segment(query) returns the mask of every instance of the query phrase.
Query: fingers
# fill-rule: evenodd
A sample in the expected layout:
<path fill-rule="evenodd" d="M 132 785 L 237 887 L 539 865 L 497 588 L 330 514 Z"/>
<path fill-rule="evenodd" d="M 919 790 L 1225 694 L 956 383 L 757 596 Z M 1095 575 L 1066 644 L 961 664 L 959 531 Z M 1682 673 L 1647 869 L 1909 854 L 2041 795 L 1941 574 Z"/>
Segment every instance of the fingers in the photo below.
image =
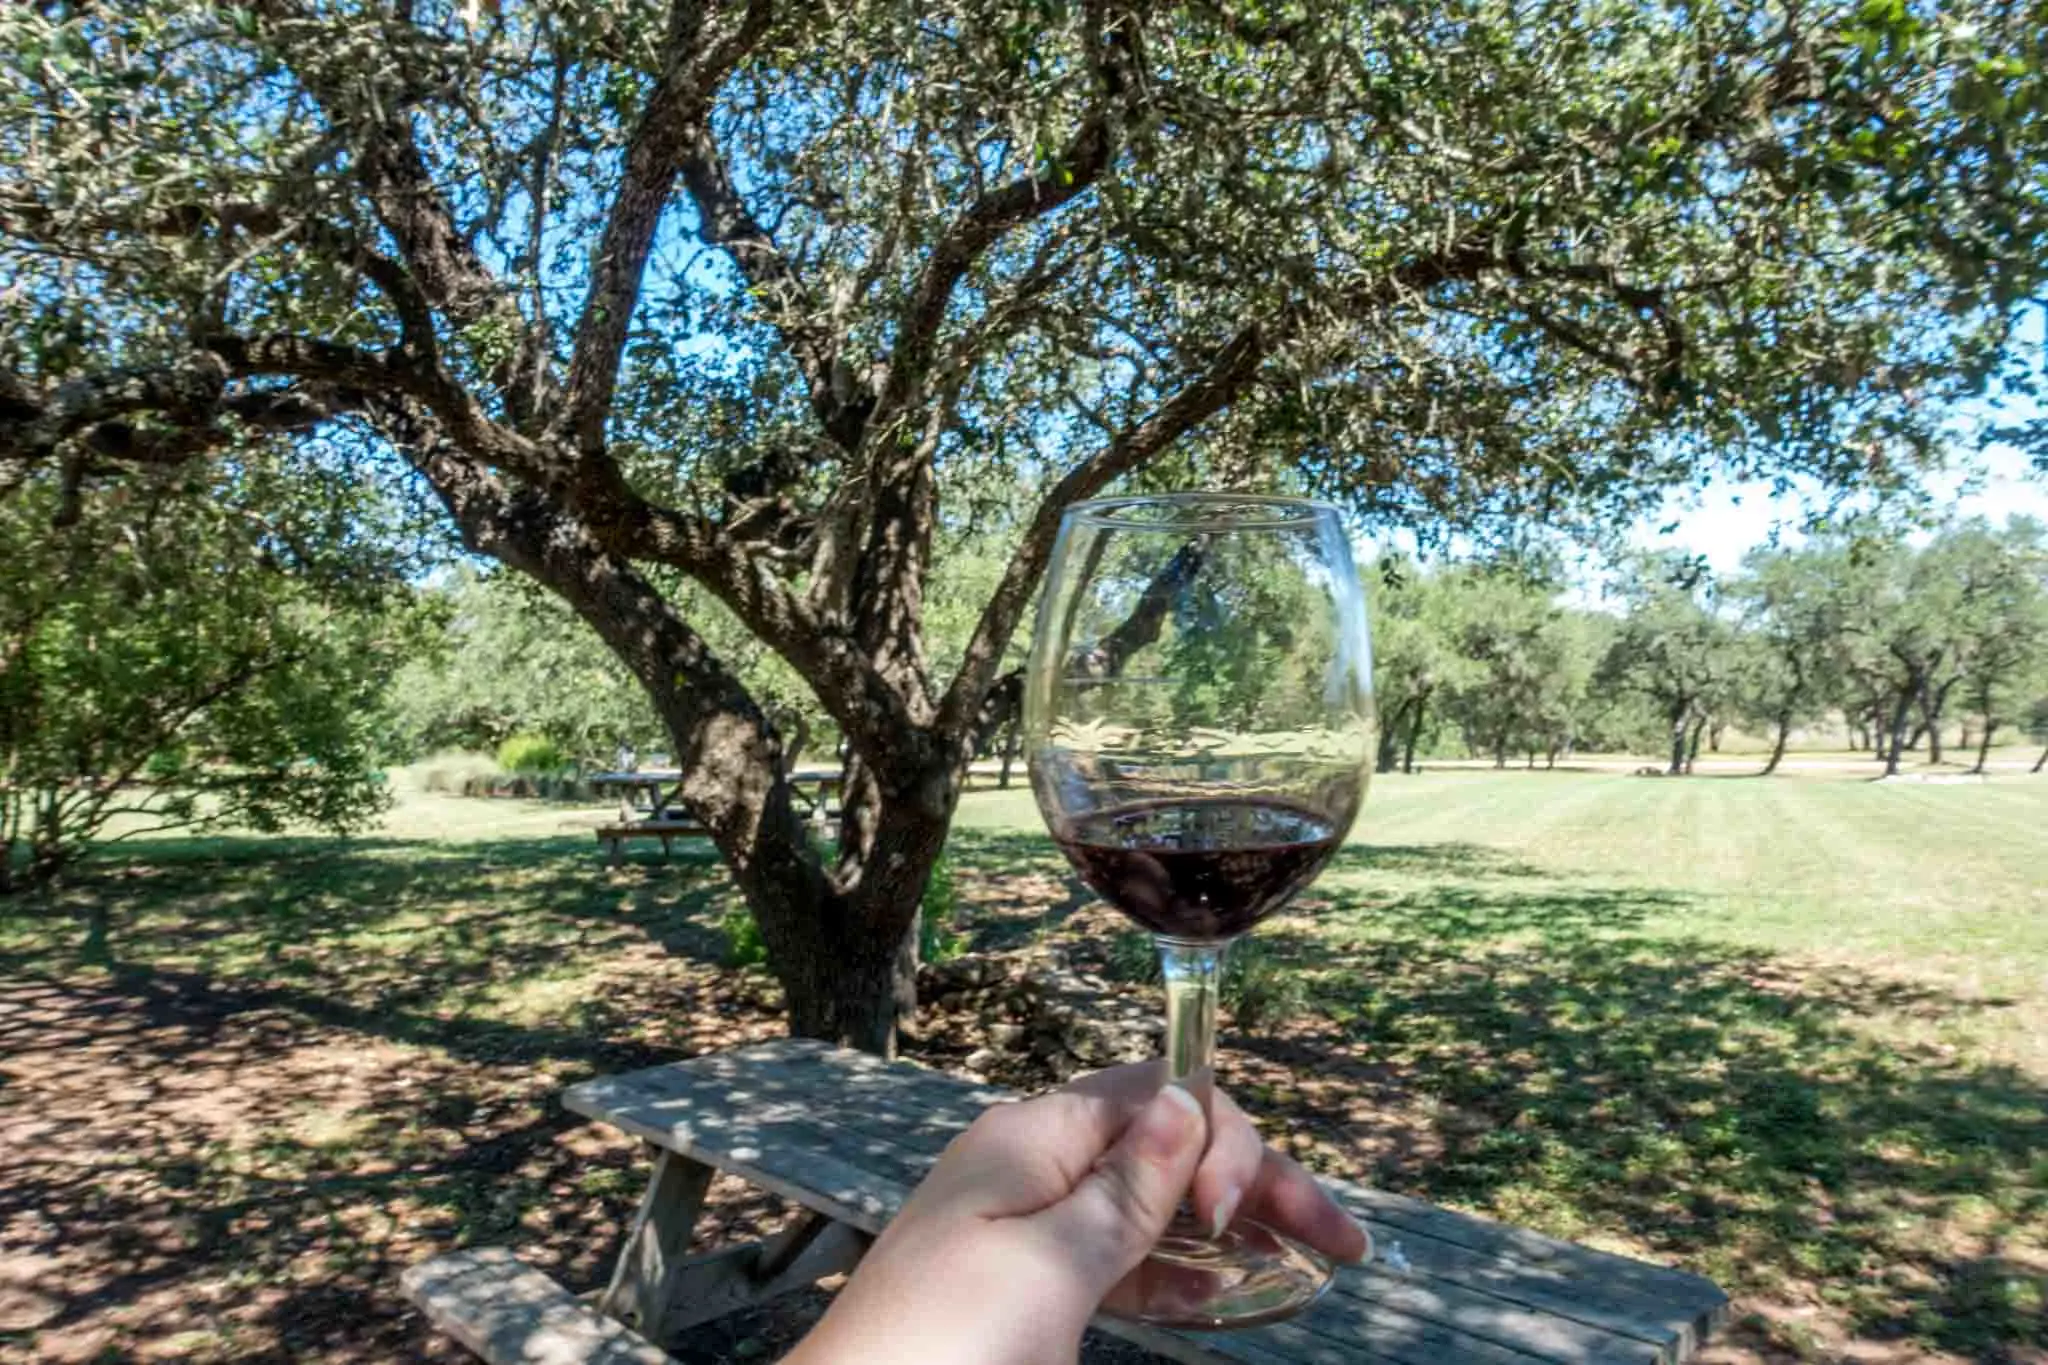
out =
<path fill-rule="evenodd" d="M 1208 1127 L 1196 1099 L 1177 1085 L 1163 1088 L 1133 1117 L 1122 1135 L 1066 1197 L 1033 1219 L 1060 1245 L 1087 1263 L 1081 1267 L 1084 1278 L 1102 1293 L 1142 1260 L 1169 1222 L 1192 1179 L 1203 1152 Z"/>
<path fill-rule="evenodd" d="M 1244 1199 L 1260 1176 L 1264 1147 L 1259 1134 L 1236 1104 L 1221 1090 L 1212 1091 L 1209 1146 L 1198 1169 L 1191 1192 L 1196 1216 L 1216 1235 L 1234 1219 Z"/>
<path fill-rule="evenodd" d="M 1345 1212 L 1315 1178 L 1286 1156 L 1264 1149 L 1259 1173 L 1243 1200 L 1240 1212 L 1339 1261 L 1349 1263 L 1361 1262 L 1371 1254 L 1372 1242 L 1366 1230 Z"/>

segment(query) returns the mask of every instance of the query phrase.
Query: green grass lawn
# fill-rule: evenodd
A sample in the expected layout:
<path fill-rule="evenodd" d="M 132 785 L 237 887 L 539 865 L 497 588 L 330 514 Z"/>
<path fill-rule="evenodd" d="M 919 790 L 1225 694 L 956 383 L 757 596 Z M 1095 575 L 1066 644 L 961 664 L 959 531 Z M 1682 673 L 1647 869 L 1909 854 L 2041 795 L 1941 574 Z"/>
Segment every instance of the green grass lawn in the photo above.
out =
<path fill-rule="evenodd" d="M 2048 779 L 1923 786 L 1812 775 L 1771 781 L 1461 770 L 1377 780 L 1353 840 L 1320 884 L 1248 948 L 1223 1068 L 1268 1131 L 1311 1164 L 1529 1226 L 1704 1271 L 1737 1293 L 1741 1317 L 1718 1358 L 2040 1359 L 2048 1333 Z M 773 1032 L 767 993 L 717 966 L 731 895 L 708 859 L 640 860 L 611 875 L 577 814 L 534 804 L 410 796 L 381 835 L 364 839 L 161 841 L 122 850 L 33 911 L 0 910 L 0 1097 L 62 1121 L 12 1145 L 0 1113 L 0 1182 L 20 1206 L 58 1208 L 64 1240 L 24 1254 L 0 1223 L 0 1256 L 42 1255 L 64 1311 L 12 1329 L 0 1273 L 0 1335 L 50 1359 L 176 1337 L 185 1358 L 413 1359 L 418 1331 L 390 1304 L 388 1278 L 407 1260 L 452 1243 L 511 1240 L 574 1283 L 595 1275 L 634 1190 L 631 1144 L 590 1146 L 551 1103 L 564 1081 Z M 952 844 L 960 932 L 977 948 L 1052 940 L 1113 975 L 1141 973 L 1143 950 L 1066 877 L 1025 792 L 970 794 Z M 80 965 L 78 924 L 95 909 L 107 917 L 112 965 Z M 221 1067 L 227 1101 L 197 1109 L 167 1080 Z M 134 1228 L 187 1227 L 203 1229 L 138 1270 Z M 95 1097 L 147 1093 L 142 1117 Z M 120 1150 L 119 1174 L 79 1180 Z"/>

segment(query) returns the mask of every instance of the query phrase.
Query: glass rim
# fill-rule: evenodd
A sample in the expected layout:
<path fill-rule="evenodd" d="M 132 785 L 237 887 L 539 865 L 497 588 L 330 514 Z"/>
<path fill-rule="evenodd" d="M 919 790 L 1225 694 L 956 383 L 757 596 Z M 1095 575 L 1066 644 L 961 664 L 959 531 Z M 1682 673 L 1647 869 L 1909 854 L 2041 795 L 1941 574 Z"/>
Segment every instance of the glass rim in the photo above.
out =
<path fill-rule="evenodd" d="M 1304 497 L 1189 490 L 1152 494 L 1123 495 L 1083 500 L 1071 504 L 1064 514 L 1069 521 L 1094 527 L 1130 530 L 1246 529 L 1259 530 L 1307 528 L 1331 519 L 1341 524 L 1342 509 L 1332 502 Z M 1130 510 L 1154 506 L 1171 510 L 1175 515 L 1154 519 L 1126 515 Z"/>

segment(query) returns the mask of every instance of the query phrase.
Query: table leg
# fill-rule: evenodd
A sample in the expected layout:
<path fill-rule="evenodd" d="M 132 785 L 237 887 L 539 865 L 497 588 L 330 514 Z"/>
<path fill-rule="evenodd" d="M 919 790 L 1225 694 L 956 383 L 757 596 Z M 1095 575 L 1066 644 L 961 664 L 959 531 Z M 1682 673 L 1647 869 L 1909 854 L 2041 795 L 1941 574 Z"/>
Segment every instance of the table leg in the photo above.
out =
<path fill-rule="evenodd" d="M 632 1225 L 610 1285 L 599 1304 L 600 1310 L 646 1334 L 659 1330 L 684 1266 L 692 1231 L 715 1171 L 713 1167 L 665 1150 L 660 1153 L 653 1174 Z"/>
<path fill-rule="evenodd" d="M 762 1243 L 749 1243 L 723 1248 L 689 1258 L 676 1280 L 660 1326 L 644 1333 L 658 1345 L 668 1346 L 691 1327 L 810 1285 L 825 1277 L 852 1270 L 873 1240 L 867 1234 L 813 1211 L 804 1210 L 784 1229 Z"/>

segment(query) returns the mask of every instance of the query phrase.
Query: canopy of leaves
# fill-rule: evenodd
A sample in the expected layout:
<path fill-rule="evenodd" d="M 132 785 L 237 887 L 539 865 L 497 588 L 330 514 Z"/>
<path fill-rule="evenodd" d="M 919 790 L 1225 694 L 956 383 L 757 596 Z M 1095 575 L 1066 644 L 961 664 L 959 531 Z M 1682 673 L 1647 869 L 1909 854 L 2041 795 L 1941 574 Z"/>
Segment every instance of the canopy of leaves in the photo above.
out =
<path fill-rule="evenodd" d="M 0 507 L 0 884 L 23 851 L 31 878 L 47 877 L 120 815 L 134 828 L 241 826 L 269 830 L 300 821 L 343 832 L 374 818 L 385 800 L 379 770 L 386 682 L 399 659 L 419 644 L 406 605 L 403 543 L 373 491 L 346 470 L 252 448 L 231 464 L 187 467 L 94 490 L 58 516 L 67 495 L 54 477 L 36 476 Z"/>

